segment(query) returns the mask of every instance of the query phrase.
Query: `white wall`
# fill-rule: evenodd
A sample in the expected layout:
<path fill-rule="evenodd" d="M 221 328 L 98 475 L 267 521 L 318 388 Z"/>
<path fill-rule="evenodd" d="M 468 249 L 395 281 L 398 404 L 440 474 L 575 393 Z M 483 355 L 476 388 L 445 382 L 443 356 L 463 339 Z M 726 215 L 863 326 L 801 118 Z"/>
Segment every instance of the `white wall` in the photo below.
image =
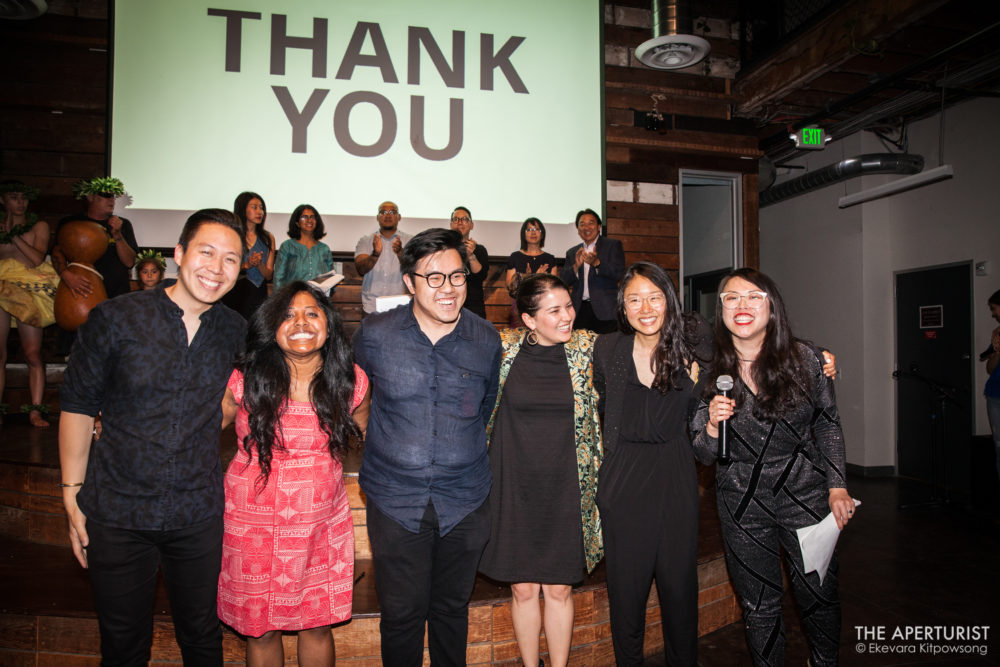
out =
<path fill-rule="evenodd" d="M 895 466 L 895 389 L 891 375 L 895 358 L 893 272 L 957 262 L 989 260 L 992 275 L 974 278 L 974 355 L 986 347 L 995 322 L 990 318 L 985 301 L 1000 285 L 1000 137 L 990 130 L 1000 116 L 1000 99 L 979 99 L 958 105 L 945 111 L 944 162 L 954 166 L 955 178 L 847 209 L 837 208 L 838 197 L 892 180 L 899 176 L 871 176 L 850 180 L 761 209 L 761 268 L 781 285 L 797 334 L 835 350 L 843 375 L 836 388 L 844 425 L 849 463 L 865 466 Z M 871 133 L 860 133 L 830 144 L 826 150 L 807 155 L 800 163 L 814 170 L 857 154 L 887 152 Z M 925 170 L 938 166 L 939 116 L 912 124 L 909 130 L 910 152 L 925 156 Z M 976 401 L 976 433 L 990 433 L 983 400 Z M 975 388 L 978 395 L 986 379 L 984 365 L 976 362 Z"/>

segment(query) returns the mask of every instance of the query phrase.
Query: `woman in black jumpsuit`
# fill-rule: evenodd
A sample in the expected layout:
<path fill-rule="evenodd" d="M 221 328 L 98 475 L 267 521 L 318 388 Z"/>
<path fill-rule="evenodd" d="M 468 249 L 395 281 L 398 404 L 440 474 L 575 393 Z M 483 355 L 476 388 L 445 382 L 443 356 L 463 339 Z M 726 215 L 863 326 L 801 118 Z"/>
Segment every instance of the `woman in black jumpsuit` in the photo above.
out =
<path fill-rule="evenodd" d="M 655 576 L 660 607 L 667 665 L 695 665 L 697 646 L 697 542 L 699 507 L 696 470 L 687 429 L 689 414 L 697 404 L 694 388 L 702 368 L 695 357 L 711 358 L 710 337 L 706 323 L 683 317 L 673 284 L 664 269 L 642 261 L 629 267 L 621 282 L 618 299 L 619 333 L 600 336 L 595 351 L 595 385 L 603 401 L 605 458 L 600 471 L 597 499 L 603 526 L 611 627 L 617 665 L 642 665 L 646 605 L 651 583 Z"/>

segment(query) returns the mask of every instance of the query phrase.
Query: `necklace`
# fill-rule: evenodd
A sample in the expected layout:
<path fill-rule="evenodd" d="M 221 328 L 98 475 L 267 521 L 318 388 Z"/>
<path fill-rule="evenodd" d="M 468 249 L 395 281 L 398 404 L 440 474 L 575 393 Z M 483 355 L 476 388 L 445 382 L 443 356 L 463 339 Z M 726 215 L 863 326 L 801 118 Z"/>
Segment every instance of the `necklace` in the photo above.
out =
<path fill-rule="evenodd" d="M 752 363 L 756 361 L 756 359 L 750 359 L 738 358 L 739 361 L 743 363 Z"/>
<path fill-rule="evenodd" d="M 11 244 L 16 237 L 26 233 L 35 226 L 38 220 L 37 216 L 31 213 L 25 215 L 26 221 L 21 224 L 12 226 L 10 230 L 0 230 L 0 244 Z"/>

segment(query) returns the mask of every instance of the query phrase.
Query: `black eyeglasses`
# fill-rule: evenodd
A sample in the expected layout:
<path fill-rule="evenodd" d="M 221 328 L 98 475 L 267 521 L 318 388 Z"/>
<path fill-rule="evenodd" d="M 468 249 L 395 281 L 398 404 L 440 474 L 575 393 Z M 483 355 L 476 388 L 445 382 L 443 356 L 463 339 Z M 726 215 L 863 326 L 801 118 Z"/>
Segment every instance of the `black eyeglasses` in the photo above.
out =
<path fill-rule="evenodd" d="M 433 272 L 425 275 L 414 272 L 412 275 L 418 276 L 424 278 L 427 282 L 429 287 L 434 288 L 439 288 L 443 286 L 446 277 L 452 286 L 458 287 L 464 285 L 467 280 L 467 272 L 464 270 L 446 274 L 439 272 Z"/>

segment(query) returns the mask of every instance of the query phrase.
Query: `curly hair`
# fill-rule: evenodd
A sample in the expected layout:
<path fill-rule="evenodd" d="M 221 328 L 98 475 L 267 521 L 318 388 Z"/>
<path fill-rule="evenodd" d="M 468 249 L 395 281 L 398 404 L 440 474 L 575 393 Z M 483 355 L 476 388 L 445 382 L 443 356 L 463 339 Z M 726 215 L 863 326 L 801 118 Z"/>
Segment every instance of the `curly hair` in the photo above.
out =
<path fill-rule="evenodd" d="M 650 361 L 654 377 L 651 387 L 664 394 L 673 389 L 680 389 L 679 373 L 687 369 L 694 357 L 682 308 L 673 283 L 668 273 L 658 265 L 648 262 L 637 262 L 628 267 L 619 285 L 616 311 L 619 329 L 622 333 L 632 334 L 635 330 L 629 321 L 624 301 L 625 292 L 631 282 L 638 276 L 646 278 L 662 291 L 666 299 L 666 310 L 658 341 Z"/>
<path fill-rule="evenodd" d="M 256 449 L 260 470 L 258 488 L 266 487 L 274 451 L 284 449 L 281 419 L 286 409 L 291 383 L 289 367 L 283 352 L 277 343 L 275 334 L 286 316 L 291 302 L 297 294 L 304 292 L 312 296 L 327 319 L 327 338 L 321 350 L 322 366 L 310 383 L 310 398 L 321 428 L 328 437 L 328 449 L 332 458 L 339 459 L 353 446 L 361 442 L 362 434 L 351 414 L 351 402 L 355 387 L 353 353 L 345 335 L 340 316 L 320 290 L 301 281 L 295 281 L 274 292 L 254 313 L 249 321 L 246 350 L 235 365 L 244 375 L 244 392 L 242 403 L 248 414 L 249 433 L 240 444 L 252 459 Z"/>
<path fill-rule="evenodd" d="M 792 333 L 782 296 L 773 280 L 765 274 L 750 268 L 740 268 L 726 275 L 720 282 L 718 293 L 724 292 L 728 282 L 735 278 L 742 278 L 766 293 L 770 308 L 770 313 L 761 350 L 749 371 L 757 388 L 755 418 L 771 422 L 777 421 L 797 404 L 809 399 L 810 378 L 796 339 Z M 706 386 L 706 392 L 714 388 L 714 379 L 725 374 L 739 378 L 739 358 L 733 343 L 733 336 L 724 323 L 721 301 L 717 300 L 714 339 L 716 353 L 712 383 Z M 738 406 L 743 405 L 747 390 L 743 383 L 737 383 L 732 395 Z"/>

